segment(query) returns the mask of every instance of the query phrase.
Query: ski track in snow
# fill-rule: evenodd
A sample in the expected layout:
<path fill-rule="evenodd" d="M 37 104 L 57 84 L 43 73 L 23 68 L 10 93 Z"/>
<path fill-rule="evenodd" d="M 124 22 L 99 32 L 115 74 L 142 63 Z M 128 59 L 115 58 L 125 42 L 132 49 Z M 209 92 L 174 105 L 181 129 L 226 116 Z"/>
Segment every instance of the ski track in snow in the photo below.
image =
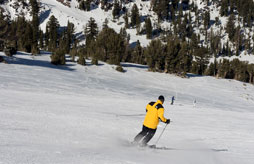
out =
<path fill-rule="evenodd" d="M 215 164 L 252 164 L 254 160 L 254 115 L 253 108 L 254 86 L 233 80 L 219 79 L 208 77 L 191 76 L 188 80 L 172 75 L 161 73 L 147 72 L 148 67 L 129 63 L 123 63 L 126 73 L 115 72 L 115 66 L 100 62 L 100 66 L 90 65 L 88 60 L 88 66 L 81 66 L 67 61 L 67 66 L 54 66 L 49 63 L 50 58 L 48 53 L 33 57 L 25 53 L 20 52 L 12 58 L 5 57 L 9 64 L 0 63 L 0 164 L 42 164 L 47 163 L 58 164 L 77 163 L 143 164 L 166 163 L 183 164 L 187 163 L 194 164 L 210 163 Z M 154 150 L 128 146 L 128 144 L 141 129 L 145 113 L 145 107 L 148 102 L 155 101 L 161 93 L 166 97 L 165 108 L 165 116 L 173 121 L 167 128 L 157 146 L 172 148 L 174 150 Z M 165 126 L 160 123 L 156 133 L 150 144 L 154 144 Z M 227 149 L 228 151 L 217 152 L 213 151 L 196 151 L 195 150 L 207 150 L 216 149 L 220 150 Z M 174 105 L 170 105 L 171 98 L 174 94 L 176 99 Z M 195 98 L 197 102 L 196 107 L 192 106 Z"/>

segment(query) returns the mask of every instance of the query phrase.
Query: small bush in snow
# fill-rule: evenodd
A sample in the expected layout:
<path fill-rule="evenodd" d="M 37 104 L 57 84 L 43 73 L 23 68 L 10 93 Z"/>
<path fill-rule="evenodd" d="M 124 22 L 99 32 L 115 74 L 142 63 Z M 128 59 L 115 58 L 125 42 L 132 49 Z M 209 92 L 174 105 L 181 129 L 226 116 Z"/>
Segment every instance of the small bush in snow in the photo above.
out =
<path fill-rule="evenodd" d="M 64 50 L 58 49 L 50 56 L 51 60 L 51 63 L 55 65 L 65 65 L 65 55 Z"/>
<path fill-rule="evenodd" d="M 93 57 L 91 63 L 94 65 L 98 65 L 98 59 L 94 58 Z"/>
<path fill-rule="evenodd" d="M 79 56 L 78 62 L 77 60 L 78 64 L 85 66 L 83 65 L 86 65 L 86 61 L 83 55 L 81 53 Z"/>
<path fill-rule="evenodd" d="M 120 72 L 124 72 L 124 68 L 123 70 L 122 66 L 118 66 L 117 65 L 116 70 Z"/>

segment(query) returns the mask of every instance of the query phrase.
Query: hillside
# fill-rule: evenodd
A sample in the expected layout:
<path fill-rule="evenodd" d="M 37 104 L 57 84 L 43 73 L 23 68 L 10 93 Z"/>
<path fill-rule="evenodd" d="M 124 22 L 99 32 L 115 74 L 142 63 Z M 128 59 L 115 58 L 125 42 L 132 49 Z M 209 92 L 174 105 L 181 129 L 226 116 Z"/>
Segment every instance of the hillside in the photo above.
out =
<path fill-rule="evenodd" d="M 0 50 L 4 51 L 4 44 L 8 52 L 10 49 L 23 51 L 37 55 L 42 50 L 53 52 L 52 64 L 65 64 L 65 55 L 70 54 L 73 58 L 76 56 L 80 58 L 78 64 L 84 64 L 86 58 L 90 57 L 95 65 L 99 60 L 112 64 L 120 65 L 120 62 L 127 62 L 148 65 L 150 71 L 163 72 L 184 76 L 188 73 L 192 73 L 200 75 L 206 75 L 229 79 L 233 79 L 254 84 L 254 69 L 253 44 L 254 2 L 250 0 L 243 1 L 239 0 L 224 0 L 220 1 L 200 0 L 195 1 L 191 0 L 175 0 L 171 1 L 167 0 L 159 1 L 156 0 L 146 1 L 139 0 L 135 1 L 125 1 L 67 0 L 42 0 L 37 2 L 37 0 L 15 0 L 11 1 L 1 1 L 0 30 Z"/>
<path fill-rule="evenodd" d="M 0 163 L 12 164 L 17 163 L 31 163 L 38 164 L 49 163 L 53 164 L 88 163 L 142 164 L 167 163 L 182 164 L 186 163 L 195 164 L 252 164 L 254 160 L 253 133 L 254 115 L 253 110 L 254 102 L 253 85 L 243 83 L 233 80 L 218 79 L 206 76 L 196 76 L 192 75 L 187 79 L 163 73 L 148 72 L 146 66 L 127 63 L 121 63 L 127 72 L 121 73 L 114 70 L 113 66 L 100 61 L 99 66 L 91 65 L 89 59 L 86 67 L 67 61 L 66 66 L 55 66 L 50 64 L 50 54 L 45 52 L 37 56 L 32 56 L 26 53 L 19 52 L 13 58 L 5 57 L 9 64 L 0 63 L 0 154 Z M 155 100 L 162 93 L 166 99 L 164 105 L 165 109 L 165 117 L 170 118 L 172 122 L 167 128 L 157 146 L 165 146 L 173 150 L 153 150 L 134 147 L 129 147 L 127 143 L 133 140 L 133 138 L 141 129 L 147 103 Z M 156 134 L 150 143 L 155 143 L 164 127 L 164 123 L 160 123 Z M 176 96 L 175 105 L 170 105 L 171 96 Z M 196 105 L 192 106 L 195 99 Z"/>
<path fill-rule="evenodd" d="M 41 0 L 40 3 L 41 8 L 40 13 L 40 27 L 45 33 L 46 25 L 49 20 L 50 16 L 54 15 L 58 20 L 62 27 L 66 26 L 68 21 L 73 22 L 76 28 L 76 34 L 83 34 L 85 25 L 86 25 L 91 17 L 95 19 L 98 25 L 100 30 L 101 30 L 103 23 L 107 17 L 109 21 L 109 26 L 113 28 L 118 32 L 120 31 L 121 27 L 124 27 L 124 20 L 120 18 L 117 22 L 113 22 L 112 9 L 106 12 L 99 7 L 98 7 L 88 12 L 78 9 L 78 2 L 75 0 L 70 1 L 70 7 L 63 4 L 56 0 Z M 19 13 L 24 13 L 26 18 L 31 20 L 31 16 L 30 16 L 29 12 L 32 8 L 21 9 L 24 7 L 20 1 L 16 7 L 13 7 L 16 1 L 14 0 L 4 5 L 0 5 L 5 9 L 5 12 L 13 19 L 17 18 L 21 14 Z M 143 45 L 147 45 L 149 42 L 145 36 L 136 36 L 136 29 L 131 29 L 127 32 L 131 34 L 131 41 L 135 43 L 139 39 Z M 137 4 L 149 4 L 149 2 L 144 2 L 138 1 Z M 128 4 L 129 8 L 134 4 L 132 3 Z M 16 10 L 12 8 L 19 8 Z M 148 12 L 146 9 L 146 15 Z M 25 1 L 28 3 L 28 0 Z"/>

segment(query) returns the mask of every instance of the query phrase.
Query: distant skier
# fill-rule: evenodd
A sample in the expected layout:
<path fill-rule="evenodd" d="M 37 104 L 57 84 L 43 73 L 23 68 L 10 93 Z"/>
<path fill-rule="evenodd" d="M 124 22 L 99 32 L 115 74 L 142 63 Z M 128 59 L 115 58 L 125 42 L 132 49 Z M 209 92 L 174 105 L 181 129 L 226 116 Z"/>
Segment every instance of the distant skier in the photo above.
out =
<path fill-rule="evenodd" d="M 147 146 L 147 143 L 151 140 L 155 133 L 157 128 L 158 122 L 159 124 L 159 119 L 163 122 L 167 124 L 171 123 L 170 122 L 170 119 L 166 119 L 164 116 L 164 108 L 162 105 L 164 102 L 164 96 L 160 95 L 157 101 L 158 102 L 150 102 L 146 107 L 146 112 L 147 112 L 145 117 L 142 130 L 134 139 L 133 143 L 136 144 L 140 144 L 140 146 Z M 144 139 L 139 143 L 142 138 Z"/>
<path fill-rule="evenodd" d="M 175 97 L 173 96 L 172 98 L 171 105 L 175 104 L 174 103 Z"/>
<path fill-rule="evenodd" d="M 194 99 L 193 103 L 193 107 L 197 106 L 196 105 L 196 99 Z"/>

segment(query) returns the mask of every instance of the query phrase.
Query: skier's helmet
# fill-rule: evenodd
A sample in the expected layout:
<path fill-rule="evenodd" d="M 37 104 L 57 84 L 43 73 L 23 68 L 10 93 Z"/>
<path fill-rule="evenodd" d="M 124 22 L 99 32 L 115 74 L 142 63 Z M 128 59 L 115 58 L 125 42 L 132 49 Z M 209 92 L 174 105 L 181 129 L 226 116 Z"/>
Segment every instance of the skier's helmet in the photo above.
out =
<path fill-rule="evenodd" d="M 165 96 L 161 95 L 157 98 L 162 101 L 163 104 L 164 101 L 164 97 Z"/>

